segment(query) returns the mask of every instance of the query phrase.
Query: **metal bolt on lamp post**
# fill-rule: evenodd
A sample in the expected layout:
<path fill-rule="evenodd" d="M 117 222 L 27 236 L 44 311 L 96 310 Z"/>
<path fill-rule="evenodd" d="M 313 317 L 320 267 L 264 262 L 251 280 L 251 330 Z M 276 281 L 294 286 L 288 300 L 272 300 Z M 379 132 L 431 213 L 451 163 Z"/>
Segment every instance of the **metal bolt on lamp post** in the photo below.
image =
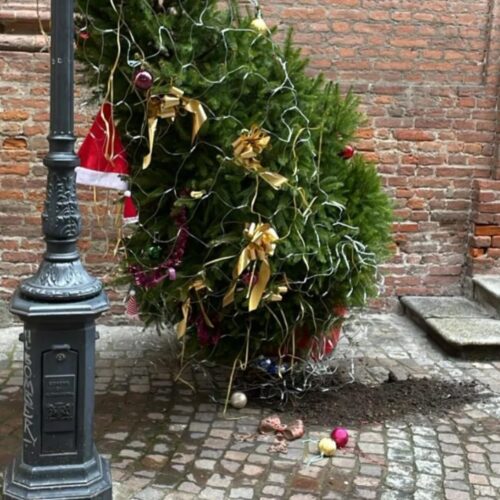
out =
<path fill-rule="evenodd" d="M 112 489 L 109 465 L 96 451 L 93 435 L 96 318 L 110 307 L 100 282 L 88 274 L 82 265 L 76 243 L 82 226 L 76 195 L 75 168 L 79 162 L 74 152 L 74 105 L 73 98 L 74 76 L 74 0 L 51 0 L 51 102 L 49 152 L 43 162 L 48 168 L 47 192 L 42 221 L 47 250 L 36 274 L 23 282 L 13 296 L 10 309 L 24 321 L 24 333 L 19 337 L 24 343 L 24 399 L 22 452 L 7 469 L 4 479 L 4 499 L 71 500 L 112 500 Z"/>

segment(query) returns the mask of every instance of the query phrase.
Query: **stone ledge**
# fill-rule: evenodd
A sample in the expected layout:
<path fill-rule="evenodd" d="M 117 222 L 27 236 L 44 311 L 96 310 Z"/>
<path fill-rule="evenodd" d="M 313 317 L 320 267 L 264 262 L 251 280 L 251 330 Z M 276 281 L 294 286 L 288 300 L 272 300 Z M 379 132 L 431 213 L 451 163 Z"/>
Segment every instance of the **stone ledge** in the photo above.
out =
<path fill-rule="evenodd" d="M 473 278 L 474 294 L 475 300 L 495 310 L 497 316 L 500 317 L 500 276 L 491 276 L 486 275 L 482 276 L 476 276 Z"/>
<path fill-rule="evenodd" d="M 48 50 L 47 41 L 44 35 L 11 35 L 0 34 L 0 51 L 34 52 L 47 52 Z"/>
<path fill-rule="evenodd" d="M 36 10 L 24 9 L 19 10 L 11 8 L 8 9 L 0 8 L 0 32 L 3 34 L 13 34 L 18 35 L 22 34 L 27 35 L 35 35 L 41 33 L 40 24 L 46 32 L 50 30 L 50 13 L 47 11 L 43 11 L 37 12 Z"/>
<path fill-rule="evenodd" d="M 454 355 L 458 355 L 463 357 L 500 358 L 500 320 L 496 319 L 493 312 L 470 300 L 463 297 L 402 297 L 401 301 L 407 315 L 445 350 Z"/>
<path fill-rule="evenodd" d="M 16 9 L 13 5 L 8 8 L 0 8 L 0 50 L 7 51 L 33 52 L 48 51 L 48 43 L 47 36 L 42 33 L 42 28 L 47 34 L 50 30 L 50 12 L 41 9 L 38 13 L 35 9 L 26 9 L 25 4 L 22 8 Z"/>

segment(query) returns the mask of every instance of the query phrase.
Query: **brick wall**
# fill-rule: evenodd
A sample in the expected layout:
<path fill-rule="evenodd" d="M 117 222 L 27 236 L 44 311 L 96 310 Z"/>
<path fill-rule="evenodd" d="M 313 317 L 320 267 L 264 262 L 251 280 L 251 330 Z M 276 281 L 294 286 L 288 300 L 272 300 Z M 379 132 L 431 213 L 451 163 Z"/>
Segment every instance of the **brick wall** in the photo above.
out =
<path fill-rule="evenodd" d="M 487 184 L 492 179 L 500 179 L 500 164 L 497 139 L 498 116 L 497 112 L 500 0 L 309 0 L 305 2 L 286 0 L 261 0 L 264 13 L 270 24 L 277 24 L 282 31 L 293 25 L 296 40 L 311 60 L 311 72 L 322 71 L 359 95 L 368 120 L 359 134 L 358 150 L 377 162 L 386 188 L 395 201 L 398 220 L 394 226 L 397 251 L 392 261 L 384 266 L 387 299 L 381 305 L 392 305 L 396 296 L 410 294 L 460 294 L 467 272 L 500 272 L 498 261 L 490 260 L 488 266 L 478 265 L 468 248 L 477 248 L 474 231 L 482 209 L 477 206 L 480 186 L 491 186 L 488 191 L 499 193 L 498 183 Z M 47 54 L 32 51 L 45 43 L 42 36 L 35 39 L 32 32 L 19 39 L 25 52 L 13 51 L 11 31 L 22 37 L 28 28 L 24 18 L 36 2 L 25 0 L 8 1 L 0 6 L 0 229 L 0 296 L 9 296 L 18 279 L 32 272 L 42 246 L 39 237 L 39 212 L 42 202 L 45 171 L 40 162 L 46 150 L 48 73 Z M 93 191 L 82 189 L 80 195 L 85 221 L 85 229 L 81 244 L 87 262 L 93 271 L 102 276 L 111 273 L 115 238 L 113 208 L 109 209 L 102 199 L 107 194 L 99 193 L 95 203 Z M 77 102 L 77 134 L 84 135 L 93 110 L 84 103 L 88 92 L 79 85 L 81 95 Z M 491 243 L 490 257 L 496 253 L 492 238 Z M 18 21 L 11 20 L 17 12 Z"/>
<path fill-rule="evenodd" d="M 384 268 L 386 275 L 386 297 L 410 294 L 460 294 L 466 276 L 473 270 L 500 273 L 500 261 L 489 260 L 490 266 L 468 266 L 468 244 L 473 214 L 473 187 L 475 180 L 488 179 L 500 174 L 497 139 L 497 111 L 500 2 L 493 0 L 431 0 L 323 0 L 299 2 L 282 1 L 262 1 L 265 10 L 282 23 L 294 26 L 296 38 L 310 58 L 313 71 L 322 70 L 331 78 L 341 82 L 344 88 L 352 87 L 359 95 L 368 119 L 366 126 L 360 131 L 359 149 L 378 163 L 387 189 L 396 202 L 395 237 L 398 249 L 395 258 Z"/>

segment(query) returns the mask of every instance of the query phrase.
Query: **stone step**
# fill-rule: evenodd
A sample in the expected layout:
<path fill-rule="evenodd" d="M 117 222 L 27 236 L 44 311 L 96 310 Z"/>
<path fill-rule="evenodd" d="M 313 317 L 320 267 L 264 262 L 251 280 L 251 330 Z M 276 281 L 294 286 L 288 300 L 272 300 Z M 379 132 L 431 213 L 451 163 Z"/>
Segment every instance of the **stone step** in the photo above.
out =
<path fill-rule="evenodd" d="M 500 318 L 500 276 L 488 276 L 477 276 L 473 278 L 473 289 L 474 299 L 481 304 L 489 308 L 492 308 L 495 312 L 496 316 Z"/>
<path fill-rule="evenodd" d="M 496 318 L 493 312 L 477 303 L 463 297 L 402 297 L 401 301 L 407 315 L 416 323 L 443 348 L 453 354 L 466 357 L 473 356 L 499 358 L 500 354 L 500 319 Z"/>

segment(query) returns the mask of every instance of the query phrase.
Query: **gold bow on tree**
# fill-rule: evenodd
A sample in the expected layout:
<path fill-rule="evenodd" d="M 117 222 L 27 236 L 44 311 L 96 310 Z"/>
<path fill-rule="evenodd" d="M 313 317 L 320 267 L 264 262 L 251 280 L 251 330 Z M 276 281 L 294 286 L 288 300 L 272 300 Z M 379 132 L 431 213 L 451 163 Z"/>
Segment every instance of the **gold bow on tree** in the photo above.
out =
<path fill-rule="evenodd" d="M 280 189 L 282 185 L 287 183 L 287 178 L 274 172 L 266 171 L 261 164 L 258 157 L 268 146 L 270 142 L 270 136 L 256 126 L 253 126 L 249 132 L 242 133 L 238 139 L 232 143 L 236 163 L 242 166 L 248 170 L 257 174 L 275 189 Z"/>
<path fill-rule="evenodd" d="M 233 302 L 238 278 L 248 266 L 252 262 L 261 262 L 259 273 L 255 285 L 253 282 L 254 271 L 251 278 L 249 288 L 249 311 L 254 311 L 258 307 L 271 276 L 271 270 L 268 257 L 273 255 L 279 237 L 275 230 L 268 224 L 259 223 L 259 224 L 252 223 L 248 225 L 244 232 L 245 236 L 249 241 L 248 245 L 243 249 L 233 270 L 233 283 L 223 299 L 223 307 L 225 307 Z"/>
<path fill-rule="evenodd" d="M 202 105 L 198 100 L 184 97 L 184 92 L 173 86 L 167 94 L 152 96 L 148 103 L 148 128 L 149 150 L 148 154 L 143 158 L 143 169 L 147 169 L 151 162 L 155 136 L 159 119 L 170 119 L 173 123 L 180 109 L 186 111 L 193 115 L 192 140 L 193 143 L 200 129 L 207 118 L 206 114 Z"/>
<path fill-rule="evenodd" d="M 207 288 L 206 282 L 202 279 L 196 279 L 188 288 L 187 292 L 187 296 L 186 300 L 182 303 L 182 313 L 183 317 L 181 321 L 177 324 L 177 336 L 179 340 L 186 334 L 189 317 L 191 310 L 191 291 L 194 291 L 197 299 L 200 305 L 201 312 L 203 315 L 205 322 L 209 327 L 213 328 L 213 325 L 208 316 L 203 306 L 202 301 L 199 296 L 199 292 Z"/>

